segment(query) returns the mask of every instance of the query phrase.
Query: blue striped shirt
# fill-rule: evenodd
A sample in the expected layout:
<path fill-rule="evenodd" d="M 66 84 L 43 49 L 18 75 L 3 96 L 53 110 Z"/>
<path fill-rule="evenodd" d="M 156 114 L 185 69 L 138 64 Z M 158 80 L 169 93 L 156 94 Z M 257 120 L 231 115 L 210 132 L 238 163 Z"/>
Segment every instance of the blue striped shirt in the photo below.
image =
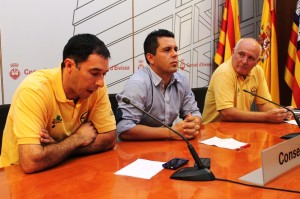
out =
<path fill-rule="evenodd" d="M 120 99 L 124 96 L 130 99 L 132 103 L 149 113 L 168 126 L 172 126 L 174 121 L 176 120 L 178 116 L 183 119 L 189 113 L 201 117 L 201 114 L 197 106 L 194 95 L 190 87 L 186 77 L 178 72 L 174 73 L 170 83 L 166 89 L 164 89 L 164 83 L 161 77 L 159 77 L 148 65 L 144 68 L 139 70 L 134 74 L 131 77 L 126 83 L 122 92 L 117 95 L 118 104 L 117 115 L 117 131 L 118 135 L 125 131 L 134 127 L 138 124 L 154 127 L 158 127 L 162 125 L 131 105 L 126 104 Z"/>

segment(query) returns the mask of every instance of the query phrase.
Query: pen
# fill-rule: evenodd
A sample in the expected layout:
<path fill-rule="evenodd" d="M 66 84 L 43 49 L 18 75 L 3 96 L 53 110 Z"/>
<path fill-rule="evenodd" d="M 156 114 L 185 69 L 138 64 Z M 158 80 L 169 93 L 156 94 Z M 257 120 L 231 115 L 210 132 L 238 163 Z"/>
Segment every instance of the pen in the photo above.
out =
<path fill-rule="evenodd" d="M 242 146 L 241 147 L 236 149 L 238 151 L 239 151 L 251 146 L 249 142 L 248 144 L 246 144 Z"/>

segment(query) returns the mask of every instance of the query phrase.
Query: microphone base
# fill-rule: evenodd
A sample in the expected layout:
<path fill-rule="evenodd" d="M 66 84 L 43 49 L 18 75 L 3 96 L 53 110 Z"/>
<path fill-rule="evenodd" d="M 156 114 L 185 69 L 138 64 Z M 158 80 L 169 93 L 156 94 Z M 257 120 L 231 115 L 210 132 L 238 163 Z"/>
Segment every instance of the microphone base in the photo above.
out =
<path fill-rule="evenodd" d="M 206 168 L 200 169 L 197 167 L 186 167 L 178 170 L 173 174 L 172 174 L 170 178 L 173 179 L 179 180 L 194 181 L 211 181 L 215 180 L 215 176 L 214 175 L 210 170 Z"/>

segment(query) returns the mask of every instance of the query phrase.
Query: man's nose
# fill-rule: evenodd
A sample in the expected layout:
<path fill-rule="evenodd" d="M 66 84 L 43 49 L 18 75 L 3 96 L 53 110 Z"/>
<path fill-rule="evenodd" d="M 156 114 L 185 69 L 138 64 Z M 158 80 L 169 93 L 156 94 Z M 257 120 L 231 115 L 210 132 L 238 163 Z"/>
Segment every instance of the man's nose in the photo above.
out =
<path fill-rule="evenodd" d="M 178 52 L 177 51 L 173 49 L 172 52 L 173 57 L 174 56 L 178 56 Z"/>
<path fill-rule="evenodd" d="M 248 58 L 245 56 L 242 60 L 243 63 L 247 63 L 248 62 Z"/>
<path fill-rule="evenodd" d="M 97 81 L 96 81 L 95 85 L 99 87 L 103 87 L 104 85 L 104 80 L 105 79 L 101 78 Z"/>

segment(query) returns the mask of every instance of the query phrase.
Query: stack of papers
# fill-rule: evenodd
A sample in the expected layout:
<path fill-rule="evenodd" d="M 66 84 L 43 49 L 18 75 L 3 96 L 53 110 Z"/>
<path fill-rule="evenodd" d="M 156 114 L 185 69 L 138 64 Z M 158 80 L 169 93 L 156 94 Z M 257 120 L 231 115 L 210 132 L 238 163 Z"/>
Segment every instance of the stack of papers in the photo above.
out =
<path fill-rule="evenodd" d="M 223 148 L 232 149 L 240 150 L 250 146 L 250 144 L 238 141 L 232 138 L 224 138 L 226 139 L 219 138 L 215 136 L 209 139 L 201 141 L 198 142 L 209 145 L 212 145 Z"/>

